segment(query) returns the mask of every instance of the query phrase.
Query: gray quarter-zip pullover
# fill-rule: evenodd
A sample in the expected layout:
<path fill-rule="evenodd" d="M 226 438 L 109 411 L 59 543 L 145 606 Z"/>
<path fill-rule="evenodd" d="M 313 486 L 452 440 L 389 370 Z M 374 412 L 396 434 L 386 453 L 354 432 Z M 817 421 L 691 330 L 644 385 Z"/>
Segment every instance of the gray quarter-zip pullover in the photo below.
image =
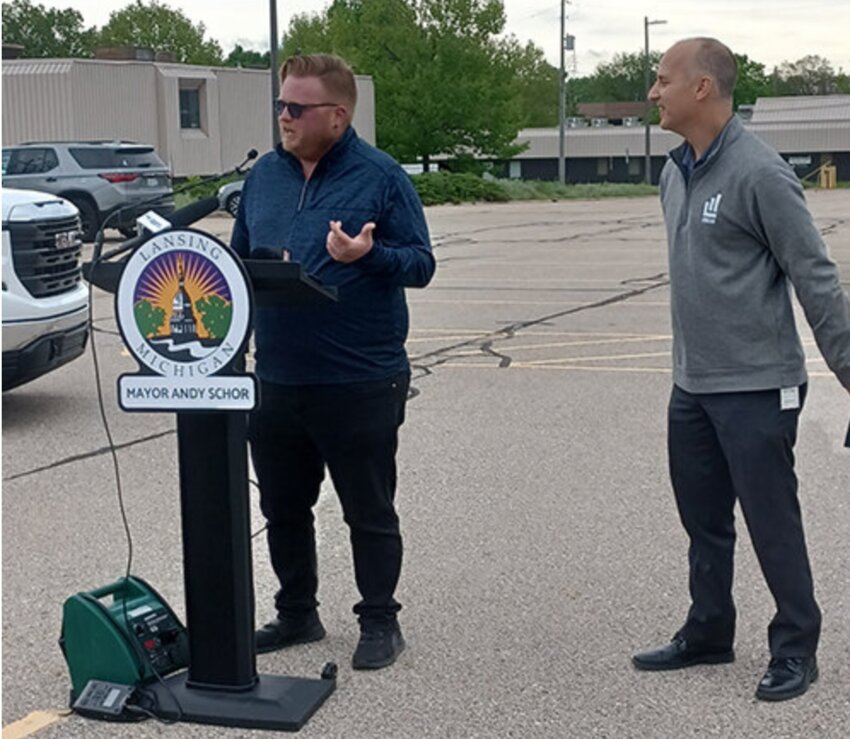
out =
<path fill-rule="evenodd" d="M 793 171 L 772 148 L 748 130 L 733 116 L 704 160 L 686 181 L 681 162 L 687 143 L 673 150 L 661 174 L 661 197 L 667 231 L 670 268 L 674 383 L 689 393 L 709 393 L 759 390 L 798 386 L 807 380 L 804 354 L 794 320 L 789 281 L 794 288 L 826 362 L 844 386 L 850 389 L 850 301 L 840 285 L 838 272 L 806 206 L 802 187 Z"/>

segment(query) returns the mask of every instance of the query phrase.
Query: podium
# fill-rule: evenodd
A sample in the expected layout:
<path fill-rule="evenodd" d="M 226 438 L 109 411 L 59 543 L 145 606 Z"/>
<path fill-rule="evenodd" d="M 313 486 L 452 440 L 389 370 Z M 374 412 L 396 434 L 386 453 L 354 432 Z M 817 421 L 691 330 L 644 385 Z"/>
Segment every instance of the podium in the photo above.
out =
<path fill-rule="evenodd" d="M 318 679 L 257 674 L 254 635 L 254 608 L 248 485 L 247 434 L 247 413 L 236 411 L 177 411 L 177 426 L 186 614 L 190 656 L 188 669 L 145 686 L 145 692 L 153 695 L 156 716 L 164 719 L 226 726 L 294 731 L 300 729 L 336 688 L 336 665 L 327 664 Z M 300 264 L 271 260 L 242 260 L 253 291 L 255 305 L 300 305 L 308 309 L 337 299 L 335 288 L 324 287 L 302 272 Z M 116 294 L 126 262 L 94 261 L 84 265 L 84 276 L 96 286 Z M 244 370 L 244 353 L 238 360 Z"/>

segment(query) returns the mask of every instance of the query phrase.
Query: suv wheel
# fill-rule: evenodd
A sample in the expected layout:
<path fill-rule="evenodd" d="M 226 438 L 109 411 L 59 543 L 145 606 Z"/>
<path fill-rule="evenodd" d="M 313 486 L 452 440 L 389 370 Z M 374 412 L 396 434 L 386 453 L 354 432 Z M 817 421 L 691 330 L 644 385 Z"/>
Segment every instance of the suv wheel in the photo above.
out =
<path fill-rule="evenodd" d="M 232 217 L 236 218 L 237 216 L 240 201 L 241 197 L 241 193 L 237 192 L 232 194 L 227 198 L 226 205 L 226 210 Z"/>
<path fill-rule="evenodd" d="M 80 215 L 82 236 L 83 241 L 88 242 L 93 242 L 99 229 L 100 223 L 97 210 L 93 204 L 89 201 L 79 197 L 68 197 L 67 199 L 75 205 L 79 211 Z"/>

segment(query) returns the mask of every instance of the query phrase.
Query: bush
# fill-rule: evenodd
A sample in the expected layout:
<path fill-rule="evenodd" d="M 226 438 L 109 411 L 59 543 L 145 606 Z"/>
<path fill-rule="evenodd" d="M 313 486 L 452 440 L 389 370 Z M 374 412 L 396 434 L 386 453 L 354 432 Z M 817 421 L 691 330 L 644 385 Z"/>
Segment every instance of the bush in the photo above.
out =
<path fill-rule="evenodd" d="M 505 202 L 511 199 L 501 183 L 485 180 L 472 174 L 464 173 L 437 172 L 414 175 L 411 178 L 424 206 L 448 203 L 477 202 L 481 201 L 496 202 Z"/>
<path fill-rule="evenodd" d="M 593 183 L 563 184 L 553 181 L 505 180 L 500 182 L 512 200 L 547 199 L 551 200 L 572 199 L 597 199 L 607 197 L 637 197 L 657 194 L 658 190 L 657 186 L 649 185 L 642 183 Z"/>
<path fill-rule="evenodd" d="M 174 183 L 175 190 L 186 186 L 186 190 L 175 195 L 175 207 L 178 209 L 198 200 L 217 195 L 219 189 L 224 185 L 235 180 L 240 179 L 240 175 L 235 174 L 228 177 L 215 180 L 201 184 L 204 178 L 200 176 L 191 176 L 179 182 Z"/>

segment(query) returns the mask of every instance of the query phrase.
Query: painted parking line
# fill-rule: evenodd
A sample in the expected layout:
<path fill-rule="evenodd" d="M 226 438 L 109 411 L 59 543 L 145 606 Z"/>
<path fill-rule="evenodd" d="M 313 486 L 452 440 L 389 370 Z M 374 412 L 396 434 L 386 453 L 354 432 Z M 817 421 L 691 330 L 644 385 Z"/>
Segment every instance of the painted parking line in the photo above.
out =
<path fill-rule="evenodd" d="M 23 739 L 50 725 L 64 720 L 71 715 L 72 711 L 34 711 L 22 719 L 7 725 L 2 728 L 2 739 Z"/>
<path fill-rule="evenodd" d="M 641 353 L 614 355 L 602 355 L 583 357 L 565 357 L 535 360 L 526 360 L 522 362 L 517 362 L 522 366 L 539 366 L 552 364 L 575 363 L 581 363 L 595 361 L 615 361 L 661 357 L 669 358 L 671 352 L 667 351 L 659 352 Z"/>
<path fill-rule="evenodd" d="M 408 295 L 408 303 L 412 306 L 423 304 L 447 304 L 455 306 L 464 305 L 497 305 L 501 306 L 534 305 L 578 306 L 589 305 L 586 301 L 553 300 L 543 301 L 502 299 L 460 299 L 456 298 L 448 299 L 420 298 L 422 297 Z M 632 300 L 627 302 L 613 303 L 605 306 L 606 308 L 639 307 L 669 307 L 669 301 L 648 301 Z"/>

